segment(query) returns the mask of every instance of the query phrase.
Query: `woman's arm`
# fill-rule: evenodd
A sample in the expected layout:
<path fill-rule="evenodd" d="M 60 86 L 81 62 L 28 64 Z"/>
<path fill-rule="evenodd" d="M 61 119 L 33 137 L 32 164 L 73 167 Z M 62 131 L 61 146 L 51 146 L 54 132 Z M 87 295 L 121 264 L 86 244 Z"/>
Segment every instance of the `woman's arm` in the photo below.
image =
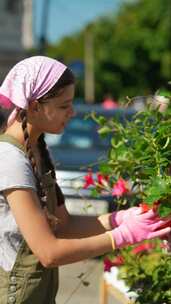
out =
<path fill-rule="evenodd" d="M 85 259 L 90 258 L 101 255 L 112 250 L 112 247 L 110 239 L 106 233 L 103 233 L 97 236 L 87 237 L 89 238 L 76 239 L 56 238 L 52 232 L 47 220 L 45 214 L 42 210 L 37 196 L 35 192 L 31 190 L 15 189 L 17 190 L 9 190 L 4 192 L 8 201 L 17 224 L 28 245 L 33 252 L 38 258 L 42 264 L 46 267 L 52 267 L 62 265 L 79 261 Z"/>
<path fill-rule="evenodd" d="M 109 218 L 111 214 L 106 214 L 98 216 L 80 215 L 70 215 L 67 210 L 65 205 L 56 208 L 56 216 L 60 218 L 61 220 L 61 224 L 59 224 L 58 235 L 61 237 L 74 238 L 74 237 L 78 238 L 87 237 L 104 233 L 104 232 L 112 229 Z"/>
<path fill-rule="evenodd" d="M 121 248 L 130 244 L 134 244 L 142 241 L 158 237 L 162 237 L 170 233 L 171 229 L 170 224 L 170 219 L 161 219 L 155 211 L 152 209 L 143 214 L 140 207 L 136 210 L 130 210 L 119 227 L 107 232 L 98 235 L 85 238 L 76 239 L 56 238 L 50 227 L 44 211 L 40 207 L 39 201 L 36 193 L 31 190 L 20 190 L 6 191 L 6 196 L 19 228 L 29 247 L 45 267 L 53 267 L 70 263 L 76 262 L 81 260 L 98 256 L 110 251 L 116 247 Z"/>

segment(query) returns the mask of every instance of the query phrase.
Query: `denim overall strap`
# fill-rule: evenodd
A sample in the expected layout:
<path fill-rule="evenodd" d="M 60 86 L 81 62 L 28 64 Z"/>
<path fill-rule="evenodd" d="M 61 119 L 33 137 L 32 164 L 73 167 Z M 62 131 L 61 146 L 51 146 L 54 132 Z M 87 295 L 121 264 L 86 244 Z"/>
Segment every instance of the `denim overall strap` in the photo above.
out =
<path fill-rule="evenodd" d="M 25 152 L 25 147 L 21 144 L 18 142 L 16 138 L 10 135 L 6 134 L 1 134 L 0 137 L 0 141 L 3 142 L 7 142 L 12 144 L 16 146 L 21 150 L 24 152 Z"/>
<path fill-rule="evenodd" d="M 58 268 L 52 269 L 47 269 L 43 267 L 36 257 L 31 251 L 24 239 L 23 239 L 22 243 L 18 252 L 14 266 L 10 272 L 4 271 L 0 266 L 0 303 L 3 304 L 46 304 L 55 304 L 55 299 L 58 287 Z M 52 176 L 50 171 L 42 177 L 42 182 L 45 188 L 47 197 L 47 207 L 50 213 L 54 214 L 56 204 L 57 204 L 56 200 L 55 181 Z M 12 137 L 8 135 L 0 135 L 0 141 L 4 141 L 13 144 L 24 151 L 25 151 L 24 147 L 18 144 L 17 140 Z"/>

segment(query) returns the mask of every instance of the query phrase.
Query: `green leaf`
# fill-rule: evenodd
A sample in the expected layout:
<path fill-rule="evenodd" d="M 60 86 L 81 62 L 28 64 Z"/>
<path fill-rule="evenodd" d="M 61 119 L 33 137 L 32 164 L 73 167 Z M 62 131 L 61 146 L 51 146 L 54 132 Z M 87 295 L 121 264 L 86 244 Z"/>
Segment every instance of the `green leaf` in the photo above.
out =
<path fill-rule="evenodd" d="M 168 195 L 171 190 L 170 188 L 171 184 L 171 177 L 169 176 L 157 176 L 159 177 L 154 177 L 152 181 L 151 182 L 151 186 L 148 186 L 148 187 L 145 192 L 146 196 L 147 196 L 146 201 L 146 202 L 151 204 L 152 203 L 159 200 L 160 198 L 164 198 Z"/>
<path fill-rule="evenodd" d="M 159 205 L 158 212 L 161 217 L 165 217 L 166 216 L 171 215 L 171 202 L 166 202 L 168 203 L 163 203 L 162 205 L 162 203 Z"/>
<path fill-rule="evenodd" d="M 96 198 L 99 197 L 100 194 L 99 193 L 94 187 L 92 190 L 91 188 L 91 196 Z"/>
<path fill-rule="evenodd" d="M 103 174 L 109 175 L 109 174 L 113 172 L 113 169 L 106 163 L 101 163 L 103 164 L 99 164 L 99 171 Z"/>
<path fill-rule="evenodd" d="M 111 128 L 107 126 L 105 126 L 101 128 L 98 130 L 98 133 L 101 135 L 107 134 L 111 132 Z"/>

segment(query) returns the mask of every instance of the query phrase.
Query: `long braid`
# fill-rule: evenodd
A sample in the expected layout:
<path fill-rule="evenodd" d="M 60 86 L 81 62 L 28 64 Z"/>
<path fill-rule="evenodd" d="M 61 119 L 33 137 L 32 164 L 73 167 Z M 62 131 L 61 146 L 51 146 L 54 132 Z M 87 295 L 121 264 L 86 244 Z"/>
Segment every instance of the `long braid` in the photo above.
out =
<path fill-rule="evenodd" d="M 45 192 L 43 188 L 42 184 L 39 177 L 38 170 L 36 164 L 35 158 L 32 151 L 29 139 L 29 135 L 27 129 L 27 117 L 26 110 L 21 110 L 20 113 L 20 117 L 22 122 L 22 126 L 24 137 L 25 146 L 27 155 L 30 161 L 34 174 L 36 179 L 36 183 L 38 195 L 40 198 L 41 204 L 43 208 L 46 204 L 45 205 L 46 197 Z"/>
<path fill-rule="evenodd" d="M 40 198 L 43 208 L 46 204 L 45 205 L 46 198 L 45 191 L 41 182 L 36 164 L 36 162 L 32 151 L 29 139 L 29 135 L 27 129 L 27 114 L 26 110 L 21 110 L 20 115 L 22 123 L 22 127 L 24 136 L 26 151 L 31 163 L 36 180 L 38 194 Z M 63 73 L 62 75 L 53 87 L 43 96 L 41 98 L 37 99 L 39 103 L 43 103 L 48 101 L 49 98 L 53 98 L 55 96 L 59 96 L 61 92 L 60 90 L 67 86 L 67 85 L 74 84 L 75 80 L 74 76 L 70 69 L 67 68 Z M 44 172 L 51 170 L 52 177 L 56 180 L 55 170 L 50 157 L 44 138 L 44 135 L 41 135 L 38 141 L 39 154 L 40 152 L 42 162 L 41 166 Z M 58 206 L 64 203 L 64 197 L 62 192 L 60 188 L 56 182 L 56 194 L 58 202 Z"/>
<path fill-rule="evenodd" d="M 43 134 L 39 137 L 38 142 L 38 144 L 39 152 L 41 156 L 42 162 L 42 167 L 41 165 L 43 172 L 44 173 L 50 170 L 51 172 L 52 177 L 56 180 L 56 178 L 55 169 L 51 159 L 50 154 L 47 147 L 46 143 L 44 139 L 44 134 Z M 64 202 L 64 196 L 56 181 L 55 187 L 56 189 L 56 193 L 58 204 L 58 205 L 62 205 Z"/>

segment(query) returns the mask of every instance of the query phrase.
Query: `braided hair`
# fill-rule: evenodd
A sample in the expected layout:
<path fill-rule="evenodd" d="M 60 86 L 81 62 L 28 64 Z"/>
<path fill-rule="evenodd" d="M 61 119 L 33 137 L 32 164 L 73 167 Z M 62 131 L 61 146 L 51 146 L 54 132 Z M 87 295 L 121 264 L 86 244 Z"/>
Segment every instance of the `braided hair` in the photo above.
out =
<path fill-rule="evenodd" d="M 42 170 L 42 173 L 45 173 L 50 170 L 52 178 L 56 179 L 55 169 L 50 156 L 46 143 L 44 139 L 44 134 L 43 134 L 39 137 L 38 142 L 38 144 L 39 152 L 43 161 L 41 166 Z M 55 187 L 57 200 L 59 206 L 63 204 L 64 204 L 64 196 L 59 186 L 56 181 Z"/>
<path fill-rule="evenodd" d="M 23 109 L 20 109 L 19 113 L 24 136 L 25 146 L 26 152 L 29 159 L 35 176 L 38 195 L 40 199 L 43 208 L 46 204 L 46 194 L 41 181 L 33 152 L 32 151 L 29 139 L 29 136 L 27 128 L 27 111 Z M 66 85 L 74 84 L 75 81 L 74 76 L 70 69 L 67 68 L 63 73 L 59 80 L 57 82 L 45 95 L 38 99 L 38 103 L 48 102 L 48 99 L 57 96 L 61 95 L 61 89 L 64 89 Z M 41 158 L 41 168 L 42 174 L 51 171 L 52 176 L 56 181 L 55 169 L 53 164 L 46 144 L 44 138 L 44 134 L 41 134 L 38 140 L 38 147 Z M 0 107 L 0 133 L 3 133 L 5 131 L 8 117 L 14 108 L 13 106 L 10 110 Z M 62 192 L 60 188 L 56 182 L 56 193 L 58 205 L 62 205 L 64 202 L 64 197 Z"/>
<path fill-rule="evenodd" d="M 40 201 L 43 208 L 45 206 L 46 198 L 45 192 L 43 188 L 43 186 L 39 177 L 38 169 L 37 168 L 35 158 L 33 153 L 31 147 L 29 139 L 29 135 L 27 129 L 27 114 L 26 110 L 21 110 L 19 114 L 20 114 L 21 122 L 22 122 L 22 126 L 24 137 L 26 152 L 31 164 L 36 180 L 37 191 L 40 198 Z"/>

